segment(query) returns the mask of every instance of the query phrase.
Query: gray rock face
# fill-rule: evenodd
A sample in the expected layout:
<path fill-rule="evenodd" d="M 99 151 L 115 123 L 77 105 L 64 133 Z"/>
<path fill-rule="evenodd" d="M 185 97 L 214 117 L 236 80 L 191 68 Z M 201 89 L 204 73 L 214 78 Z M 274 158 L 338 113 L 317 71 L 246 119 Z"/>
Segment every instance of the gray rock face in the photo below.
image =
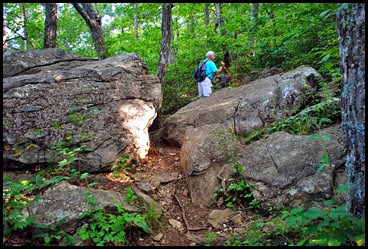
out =
<path fill-rule="evenodd" d="M 164 125 L 161 132 L 168 143 L 176 144 L 181 146 L 181 164 L 188 176 L 187 181 L 193 203 L 209 204 L 213 199 L 212 195 L 215 187 L 219 184 L 218 175 L 230 157 L 228 146 L 233 147 L 231 150 L 240 155 L 238 151 L 239 144 L 229 143 L 222 144 L 216 134 L 233 133 L 245 136 L 256 129 L 260 129 L 279 118 L 286 118 L 297 112 L 309 96 L 316 90 L 317 80 L 321 77 L 313 68 L 301 67 L 289 72 L 259 79 L 241 87 L 222 89 L 208 97 L 200 99 L 187 105 L 165 120 Z M 225 169 L 224 174 L 228 174 L 231 169 Z"/>
<path fill-rule="evenodd" d="M 48 225 L 54 224 L 56 223 L 65 217 L 68 217 L 65 226 L 72 231 L 78 226 L 82 213 L 88 210 L 88 198 L 83 195 L 87 192 L 96 197 L 96 205 L 104 208 L 108 212 L 113 213 L 117 213 L 117 208 L 111 203 L 116 202 L 122 205 L 127 212 L 142 212 L 142 210 L 125 202 L 125 196 L 113 191 L 101 190 L 91 188 L 79 187 L 65 182 L 61 182 L 53 189 L 47 189 L 39 201 L 32 203 L 28 208 L 29 214 L 36 217 L 38 223 L 42 223 Z"/>
<path fill-rule="evenodd" d="M 32 50 L 13 52 L 7 52 L 3 54 L 3 77 L 5 78 L 20 75 L 28 75 L 37 73 L 42 72 L 46 72 L 54 70 L 61 70 L 65 68 L 78 66 L 82 65 L 86 62 L 90 62 L 98 60 L 98 59 L 89 58 L 70 53 L 57 49 L 47 49 L 43 50 Z"/>
<path fill-rule="evenodd" d="M 263 127 L 267 124 L 272 122 L 277 118 L 285 118 L 297 112 L 307 97 L 311 95 L 316 89 L 317 79 L 321 77 L 315 69 L 308 67 L 301 67 L 292 71 L 256 80 L 246 85 L 241 86 L 237 88 L 226 88 L 214 93 L 210 96 L 198 100 L 190 103 L 165 120 L 163 127 L 163 131 L 164 137 L 168 142 L 173 144 L 182 145 L 184 136 L 189 127 L 197 128 L 206 125 L 220 124 L 227 127 L 236 132 L 236 134 L 246 135 L 252 131 Z"/>
<path fill-rule="evenodd" d="M 149 146 L 148 128 L 152 123 L 162 102 L 160 82 L 156 76 L 147 75 L 148 70 L 144 62 L 135 54 L 125 54 L 101 60 L 93 59 L 88 59 L 55 49 L 7 53 L 3 55 L 4 62 L 3 67 L 4 74 L 3 83 L 3 139 L 4 145 L 12 148 L 4 153 L 5 166 L 14 166 L 28 164 L 50 163 L 58 162 L 60 159 L 51 147 L 60 141 L 67 141 L 75 148 L 84 145 L 88 149 L 78 155 L 79 165 L 83 171 L 99 171 L 111 165 L 119 156 L 133 158 L 138 160 L 146 156 Z M 13 148 L 17 148 L 19 154 L 15 155 Z"/>
<path fill-rule="evenodd" d="M 244 148 L 239 152 L 239 161 L 244 167 L 242 176 L 246 183 L 255 185 L 255 189 L 252 191 L 255 198 L 261 202 L 262 206 L 267 207 L 271 206 L 276 207 L 280 207 L 283 205 L 299 205 L 303 202 L 306 206 L 320 202 L 331 197 L 332 193 L 331 185 L 333 185 L 336 173 L 342 174 L 337 169 L 342 168 L 344 164 L 343 148 L 340 142 L 342 134 L 341 125 L 335 125 L 323 130 L 319 133 L 323 136 L 328 134 L 332 135 L 331 140 L 324 142 L 321 140 L 311 140 L 307 136 L 293 135 L 283 132 L 274 133 L 266 139 L 257 141 Z M 321 164 L 319 161 L 325 153 L 325 148 L 329 156 L 331 167 L 328 167 L 318 173 L 317 170 Z"/>

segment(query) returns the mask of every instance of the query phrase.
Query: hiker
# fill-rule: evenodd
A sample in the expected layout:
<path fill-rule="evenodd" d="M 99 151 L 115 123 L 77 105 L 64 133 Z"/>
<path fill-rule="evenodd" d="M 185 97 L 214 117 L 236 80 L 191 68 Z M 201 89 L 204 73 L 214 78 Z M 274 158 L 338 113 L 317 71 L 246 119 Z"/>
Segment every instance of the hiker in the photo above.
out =
<path fill-rule="evenodd" d="M 213 62 L 215 58 L 215 55 L 213 51 L 210 51 L 206 53 L 206 57 L 208 61 L 206 63 L 206 73 L 207 77 L 202 81 L 198 83 L 198 90 L 199 96 L 209 96 L 212 92 L 212 85 L 211 81 L 213 77 L 213 73 L 218 74 L 222 71 L 224 65 L 225 65 L 222 61 L 219 69 L 217 69 L 217 68 L 214 62 Z"/>

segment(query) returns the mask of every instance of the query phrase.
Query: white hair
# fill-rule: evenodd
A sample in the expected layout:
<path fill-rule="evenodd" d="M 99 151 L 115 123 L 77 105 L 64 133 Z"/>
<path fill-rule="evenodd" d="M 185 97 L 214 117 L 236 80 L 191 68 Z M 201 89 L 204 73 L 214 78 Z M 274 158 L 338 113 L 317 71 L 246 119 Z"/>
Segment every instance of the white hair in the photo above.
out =
<path fill-rule="evenodd" d="M 206 58 L 207 58 L 212 55 L 214 55 L 214 52 L 212 51 L 210 51 L 206 53 Z"/>

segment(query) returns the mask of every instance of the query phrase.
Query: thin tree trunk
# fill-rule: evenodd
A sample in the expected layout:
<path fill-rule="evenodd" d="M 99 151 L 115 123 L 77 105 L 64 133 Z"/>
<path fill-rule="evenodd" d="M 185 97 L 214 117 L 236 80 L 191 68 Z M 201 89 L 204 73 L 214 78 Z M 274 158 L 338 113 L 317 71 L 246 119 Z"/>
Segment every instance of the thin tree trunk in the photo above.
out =
<path fill-rule="evenodd" d="M 134 6 L 134 31 L 135 39 L 138 40 L 138 3 L 135 3 Z"/>
<path fill-rule="evenodd" d="M 195 36 L 195 21 L 194 14 L 193 11 L 190 15 L 190 26 L 191 32 L 190 30 L 191 35 L 191 39 L 193 39 Z"/>
<path fill-rule="evenodd" d="M 56 48 L 56 44 L 57 26 L 57 4 L 55 3 L 46 3 L 45 6 L 45 11 L 46 15 L 45 22 L 44 46 L 44 49 L 51 48 Z"/>
<path fill-rule="evenodd" d="M 3 23 L 3 53 L 7 51 L 8 47 L 7 42 L 7 35 L 4 22 Z"/>
<path fill-rule="evenodd" d="M 89 3 L 82 3 L 82 8 L 78 5 L 80 4 L 73 3 L 72 3 L 75 8 L 85 21 L 88 27 L 90 28 L 92 36 L 93 42 L 94 42 L 97 53 L 100 58 L 106 58 L 107 56 L 107 52 L 103 36 L 103 34 L 101 26 L 101 19 L 99 15 L 94 11 L 92 5 Z"/>
<path fill-rule="evenodd" d="M 157 72 L 157 76 L 159 77 L 162 87 L 165 79 L 166 70 L 166 67 L 168 60 L 170 48 L 170 44 L 172 33 L 171 27 L 172 19 L 171 11 L 173 7 L 173 3 L 166 3 L 162 5 L 162 25 L 161 27 L 162 35 L 161 50 L 159 58 Z M 163 86 L 162 88 L 162 93 L 163 91 Z"/>
<path fill-rule="evenodd" d="M 214 29 L 215 32 L 217 32 L 217 28 L 221 25 L 222 25 L 223 21 L 221 17 L 221 3 L 214 3 L 215 7 L 215 13 L 216 19 Z"/>
<path fill-rule="evenodd" d="M 163 3 L 162 6 L 162 23 L 161 28 L 162 36 L 161 49 L 157 69 L 157 75 L 160 81 L 161 85 L 161 95 L 163 98 L 163 93 L 165 77 L 166 73 L 166 67 L 168 63 L 170 54 L 170 44 L 172 37 L 172 28 L 171 30 L 172 16 L 171 12 L 174 5 L 171 3 Z M 162 119 L 162 109 L 159 109 L 157 116 L 152 125 L 151 128 L 153 130 L 159 129 L 161 127 Z"/>
<path fill-rule="evenodd" d="M 252 38 L 253 42 L 252 45 L 253 51 L 252 53 L 254 57 L 256 54 L 256 44 L 257 40 L 256 31 L 256 27 L 258 16 L 259 3 L 251 3 L 251 11 L 253 19 L 254 25 L 253 23 L 252 34 Z"/>
<path fill-rule="evenodd" d="M 209 4 L 207 3 L 206 2 L 204 12 L 205 18 L 204 23 L 205 25 L 209 25 L 209 16 L 210 18 Z"/>
<path fill-rule="evenodd" d="M 24 50 L 27 50 L 28 31 L 28 22 L 27 13 L 24 3 L 21 3 L 21 5 L 23 16 L 23 21 L 24 37 L 25 37 L 24 42 Z"/>
<path fill-rule="evenodd" d="M 342 118 L 343 140 L 343 145 L 346 157 L 346 170 L 348 179 L 352 186 L 352 192 L 349 198 L 347 207 L 350 212 L 357 217 L 361 217 L 365 212 L 365 3 L 352 3 L 348 9 L 343 9 L 337 14 L 339 43 L 341 64 L 340 68 L 342 75 L 343 90 L 341 95 L 342 103 Z"/>
<path fill-rule="evenodd" d="M 258 17 L 258 15 L 259 3 L 251 3 L 251 12 L 254 19 L 257 19 Z"/>

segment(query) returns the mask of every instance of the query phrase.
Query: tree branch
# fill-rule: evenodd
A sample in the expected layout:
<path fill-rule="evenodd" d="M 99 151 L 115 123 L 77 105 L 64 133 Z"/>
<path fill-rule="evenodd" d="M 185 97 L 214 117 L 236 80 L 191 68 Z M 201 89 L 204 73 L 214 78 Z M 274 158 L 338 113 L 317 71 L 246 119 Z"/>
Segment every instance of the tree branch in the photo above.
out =
<path fill-rule="evenodd" d="M 30 40 L 30 39 L 23 36 L 9 26 L 8 25 L 4 25 L 13 32 L 20 38 L 24 40 L 29 41 L 31 45 L 35 50 L 36 48 L 35 44 Z M 12 40 L 17 38 L 11 38 L 6 41 Z"/>

